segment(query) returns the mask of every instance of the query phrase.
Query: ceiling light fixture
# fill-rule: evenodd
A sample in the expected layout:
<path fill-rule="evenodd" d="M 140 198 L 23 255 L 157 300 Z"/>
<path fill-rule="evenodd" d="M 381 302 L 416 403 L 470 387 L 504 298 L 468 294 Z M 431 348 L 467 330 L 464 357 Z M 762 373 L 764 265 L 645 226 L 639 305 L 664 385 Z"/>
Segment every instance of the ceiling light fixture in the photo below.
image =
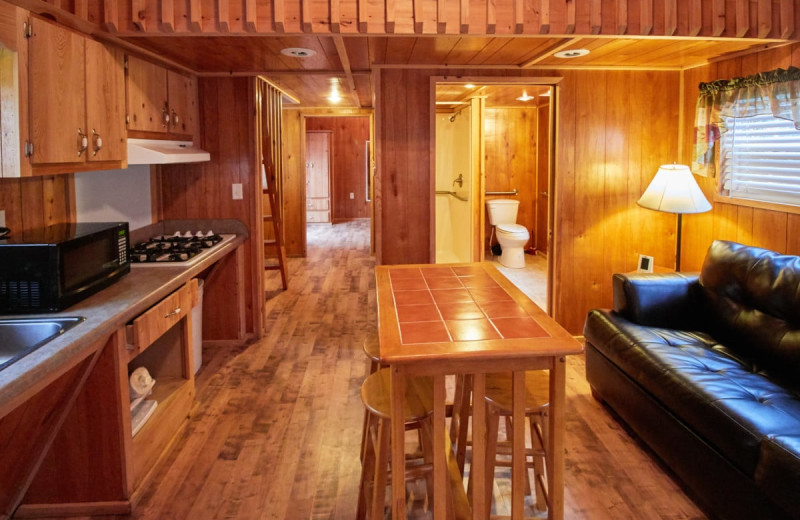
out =
<path fill-rule="evenodd" d="M 465 84 L 464 87 L 468 89 L 472 89 L 476 87 L 475 86 L 474 84 Z"/>
<path fill-rule="evenodd" d="M 305 58 L 315 56 L 317 52 L 311 49 L 301 48 L 285 48 L 280 51 L 282 55 L 299 58 Z"/>
<path fill-rule="evenodd" d="M 338 80 L 335 78 L 331 78 L 330 83 L 331 85 L 330 92 L 327 98 L 329 101 L 335 104 L 340 102 L 342 99 Z"/>
<path fill-rule="evenodd" d="M 588 55 L 590 51 L 586 49 L 573 49 L 571 50 L 566 50 L 560 51 L 555 53 L 554 56 L 558 58 L 574 58 L 583 56 Z"/>
<path fill-rule="evenodd" d="M 524 102 L 526 102 L 534 99 L 536 97 L 528 95 L 526 91 L 524 89 L 523 92 L 521 96 L 516 98 L 516 100 Z"/>

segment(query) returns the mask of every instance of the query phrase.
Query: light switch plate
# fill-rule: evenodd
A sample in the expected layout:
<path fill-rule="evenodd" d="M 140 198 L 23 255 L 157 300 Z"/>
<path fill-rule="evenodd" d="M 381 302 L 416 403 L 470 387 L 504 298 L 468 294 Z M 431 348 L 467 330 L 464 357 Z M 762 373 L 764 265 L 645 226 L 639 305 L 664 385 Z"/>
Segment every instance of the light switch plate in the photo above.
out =
<path fill-rule="evenodd" d="M 242 200 L 243 198 L 242 184 L 240 183 L 236 183 L 232 184 L 232 196 L 233 200 Z"/>
<path fill-rule="evenodd" d="M 354 194 L 355 193 L 351 192 L 349 193 L 349 197 L 351 200 L 354 199 Z"/>

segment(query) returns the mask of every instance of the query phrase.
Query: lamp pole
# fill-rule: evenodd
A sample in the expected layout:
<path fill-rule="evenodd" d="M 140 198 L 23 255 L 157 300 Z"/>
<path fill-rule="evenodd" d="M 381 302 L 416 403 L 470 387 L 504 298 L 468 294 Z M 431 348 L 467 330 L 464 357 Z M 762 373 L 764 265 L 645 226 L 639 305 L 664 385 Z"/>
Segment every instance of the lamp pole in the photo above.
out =
<path fill-rule="evenodd" d="M 677 235 L 676 258 L 676 272 L 680 272 L 681 253 L 682 231 L 682 213 L 677 213 Z"/>

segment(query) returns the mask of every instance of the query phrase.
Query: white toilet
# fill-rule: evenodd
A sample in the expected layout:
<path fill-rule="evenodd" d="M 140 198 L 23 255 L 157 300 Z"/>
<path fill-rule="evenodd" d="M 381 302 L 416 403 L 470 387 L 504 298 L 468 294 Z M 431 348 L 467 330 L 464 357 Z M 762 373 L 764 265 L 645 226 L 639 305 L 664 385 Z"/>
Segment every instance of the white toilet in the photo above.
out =
<path fill-rule="evenodd" d="M 526 227 L 516 223 L 519 201 L 508 199 L 494 199 L 486 202 L 488 211 L 489 223 L 493 226 L 502 251 L 499 261 L 503 266 L 514 268 L 525 268 L 524 246 L 528 242 L 530 235 Z"/>

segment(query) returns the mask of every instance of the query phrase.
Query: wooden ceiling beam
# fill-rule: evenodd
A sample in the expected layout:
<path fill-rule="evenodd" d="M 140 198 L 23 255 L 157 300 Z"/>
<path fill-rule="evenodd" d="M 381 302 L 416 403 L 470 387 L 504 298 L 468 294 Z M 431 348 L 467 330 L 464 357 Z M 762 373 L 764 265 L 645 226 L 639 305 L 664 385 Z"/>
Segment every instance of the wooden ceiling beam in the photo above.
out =
<path fill-rule="evenodd" d="M 165 32 L 174 32 L 174 7 L 173 0 L 161 0 L 161 14 L 160 29 Z"/>
<path fill-rule="evenodd" d="M 331 32 L 336 33 L 340 33 L 341 11 L 340 0 L 330 0 L 330 24 Z"/>
<path fill-rule="evenodd" d="M 273 6 L 273 16 L 276 32 L 285 32 L 285 19 L 284 0 L 273 0 L 272 4 Z"/>
<path fill-rule="evenodd" d="M 792 0 L 781 0 L 780 7 L 780 15 L 781 25 L 780 38 L 785 39 L 789 39 L 791 35 L 795 32 L 795 2 Z"/>
<path fill-rule="evenodd" d="M 644 36 L 651 34 L 653 27 L 653 4 L 645 1 L 641 3 L 640 8 L 640 34 Z"/>
<path fill-rule="evenodd" d="M 189 16 L 190 30 L 193 32 L 202 32 L 203 29 L 202 24 L 202 15 L 201 0 L 190 0 L 189 7 Z"/>
<path fill-rule="evenodd" d="M 345 76 L 350 95 L 351 95 L 357 106 L 360 106 L 360 101 L 351 69 L 350 61 L 347 52 L 343 37 L 337 34 L 333 39 Z"/>
<path fill-rule="evenodd" d="M 772 29 L 772 0 L 758 0 L 758 29 L 757 34 L 759 38 L 766 38 L 770 33 Z"/>
<path fill-rule="evenodd" d="M 740 38 L 746 35 L 750 27 L 750 23 L 749 0 L 736 0 L 735 12 L 736 30 L 736 36 Z"/>
<path fill-rule="evenodd" d="M 628 25 L 628 6 L 627 2 L 623 1 L 619 1 L 617 4 L 617 34 L 623 34 L 627 33 Z"/>
<path fill-rule="evenodd" d="M 677 29 L 677 0 L 666 0 L 664 5 L 665 9 L 665 28 L 664 32 L 666 36 L 673 36 Z"/>
<path fill-rule="evenodd" d="M 712 36 L 716 37 L 722 35 L 725 30 L 726 22 L 725 14 L 726 0 L 713 0 L 712 9 Z"/>
<path fill-rule="evenodd" d="M 689 11 L 688 16 L 689 20 L 688 33 L 689 36 L 697 36 L 701 31 L 703 27 L 702 20 L 702 5 L 701 0 L 689 0 Z"/>
<path fill-rule="evenodd" d="M 358 32 L 363 33 L 368 33 L 368 0 L 357 0 L 358 4 Z"/>
<path fill-rule="evenodd" d="M 423 32 L 424 23 L 423 0 L 413 0 L 413 25 L 415 33 L 420 34 Z"/>
<path fill-rule="evenodd" d="M 146 19 L 146 4 L 145 0 L 131 0 L 132 20 L 133 26 L 137 29 L 142 32 L 146 32 L 147 28 Z"/>
<path fill-rule="evenodd" d="M 550 0 L 540 0 L 539 9 L 539 34 L 548 34 L 550 31 L 551 18 L 550 17 Z"/>
<path fill-rule="evenodd" d="M 109 32 L 114 33 L 118 31 L 119 15 L 117 0 L 104 0 L 103 5 L 103 27 Z"/>
<path fill-rule="evenodd" d="M 590 28 L 591 34 L 595 35 L 600 33 L 602 29 L 602 5 L 601 0 L 591 0 L 590 9 Z"/>
<path fill-rule="evenodd" d="M 469 33 L 470 24 L 469 19 L 470 13 L 469 4 L 469 0 L 460 0 L 460 12 L 459 14 L 460 18 L 459 29 L 460 33 L 465 34 Z"/>
<path fill-rule="evenodd" d="M 246 0 L 245 5 L 244 14 L 245 30 L 251 32 L 255 32 L 258 30 L 257 15 L 257 0 Z"/>
<path fill-rule="evenodd" d="M 395 33 L 395 4 L 394 0 L 385 0 L 385 29 L 386 33 L 391 34 Z"/>
<path fill-rule="evenodd" d="M 218 24 L 220 32 L 226 33 L 230 31 L 230 19 L 229 4 L 229 0 L 217 0 L 218 12 Z"/>

